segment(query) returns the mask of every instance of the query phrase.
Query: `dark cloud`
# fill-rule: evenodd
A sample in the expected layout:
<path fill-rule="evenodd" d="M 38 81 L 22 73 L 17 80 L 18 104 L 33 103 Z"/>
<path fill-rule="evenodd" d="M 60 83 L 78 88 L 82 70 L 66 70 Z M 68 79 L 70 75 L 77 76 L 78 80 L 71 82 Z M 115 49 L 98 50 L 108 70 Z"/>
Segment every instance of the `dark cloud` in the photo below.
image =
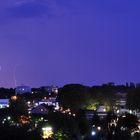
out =
<path fill-rule="evenodd" d="M 12 6 L 8 8 L 6 8 L 6 12 L 4 13 L 7 13 L 8 17 L 23 18 L 27 18 L 44 17 L 56 17 L 63 16 L 70 12 L 71 13 L 73 13 L 73 11 L 76 11 L 79 6 L 78 7 L 79 1 L 80 0 L 78 0 L 75 2 L 72 0 L 73 1 L 55 0 L 50 0 L 52 1 L 46 0 L 36 0 L 32 1 L 27 1 L 19 2 Z"/>
<path fill-rule="evenodd" d="M 35 2 L 27 2 L 29 3 L 24 3 L 15 5 L 14 7 L 6 9 L 8 10 L 8 15 L 12 17 L 18 17 L 25 18 L 36 17 L 40 17 L 49 15 L 48 8 L 48 6 L 41 3 Z"/>

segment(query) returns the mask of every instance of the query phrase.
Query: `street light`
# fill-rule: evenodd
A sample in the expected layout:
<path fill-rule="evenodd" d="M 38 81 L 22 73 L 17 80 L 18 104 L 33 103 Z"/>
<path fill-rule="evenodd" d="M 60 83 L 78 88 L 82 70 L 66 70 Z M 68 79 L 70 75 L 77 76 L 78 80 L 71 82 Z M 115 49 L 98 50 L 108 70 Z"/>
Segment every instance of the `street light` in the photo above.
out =
<path fill-rule="evenodd" d="M 96 133 L 93 129 L 91 132 L 92 137 L 93 136 L 97 135 L 96 134 Z"/>
<path fill-rule="evenodd" d="M 97 130 L 100 131 L 101 129 L 100 125 L 99 127 L 98 125 Z"/>

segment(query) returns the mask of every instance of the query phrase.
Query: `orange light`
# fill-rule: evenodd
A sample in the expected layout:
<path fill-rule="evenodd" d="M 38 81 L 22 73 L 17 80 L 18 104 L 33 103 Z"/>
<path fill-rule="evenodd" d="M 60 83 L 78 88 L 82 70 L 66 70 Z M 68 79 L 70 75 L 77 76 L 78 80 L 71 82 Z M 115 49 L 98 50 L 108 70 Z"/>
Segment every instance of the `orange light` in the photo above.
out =
<path fill-rule="evenodd" d="M 23 124 L 28 124 L 29 122 L 29 118 L 26 116 L 21 116 L 20 118 L 20 122 Z"/>
<path fill-rule="evenodd" d="M 15 100 L 13 101 L 17 100 L 17 96 L 11 96 L 11 100 Z"/>

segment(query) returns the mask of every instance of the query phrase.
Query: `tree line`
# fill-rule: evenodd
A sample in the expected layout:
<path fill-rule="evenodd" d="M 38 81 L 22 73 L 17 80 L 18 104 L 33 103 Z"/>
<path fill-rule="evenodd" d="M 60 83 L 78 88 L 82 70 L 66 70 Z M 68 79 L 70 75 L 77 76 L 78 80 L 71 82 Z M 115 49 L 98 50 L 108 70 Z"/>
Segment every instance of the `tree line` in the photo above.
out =
<path fill-rule="evenodd" d="M 131 83 L 130 85 L 126 84 L 127 85 L 116 85 L 112 83 L 107 83 L 109 84 L 104 84 L 100 86 L 93 86 L 91 87 L 78 84 L 69 84 L 59 89 L 58 100 L 61 106 L 65 108 L 71 108 L 72 110 L 85 109 L 96 109 L 99 105 L 103 105 L 105 106 L 107 110 L 111 110 L 114 105 L 115 105 L 115 101 L 119 99 L 118 93 L 124 94 L 128 95 L 126 97 L 126 107 L 130 109 L 140 109 L 140 101 L 139 103 L 140 95 L 140 87 L 135 85 Z"/>
<path fill-rule="evenodd" d="M 127 101 L 126 104 L 127 108 L 131 109 L 135 109 L 139 110 L 140 108 L 140 101 L 139 103 L 140 95 L 140 88 L 139 84 L 136 85 L 132 83 L 124 85 L 114 85 L 116 84 L 109 82 L 111 83 L 104 84 L 100 86 L 91 86 L 93 87 L 86 86 L 79 84 L 72 84 L 64 85 L 63 87 L 59 88 L 59 92 L 57 96 L 57 99 L 60 105 L 65 108 L 71 108 L 72 110 L 87 109 L 95 109 L 100 105 L 102 104 L 105 105 L 108 110 L 112 109 L 112 107 L 117 99 L 117 93 L 127 93 L 126 100 Z M 40 88 L 32 88 L 33 94 L 24 94 L 21 96 L 28 100 L 41 99 L 44 97 L 54 96 L 53 94 L 51 95 L 42 87 Z M 0 88 L 0 98 L 11 98 L 11 96 L 15 95 L 15 89 L 11 88 L 2 88 L 4 87 Z"/>

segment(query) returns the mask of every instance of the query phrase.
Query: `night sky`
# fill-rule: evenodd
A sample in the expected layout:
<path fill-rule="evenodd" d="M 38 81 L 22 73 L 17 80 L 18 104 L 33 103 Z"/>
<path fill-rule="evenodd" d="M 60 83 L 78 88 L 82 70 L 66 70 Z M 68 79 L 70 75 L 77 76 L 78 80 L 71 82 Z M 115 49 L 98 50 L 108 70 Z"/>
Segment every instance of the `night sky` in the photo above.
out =
<path fill-rule="evenodd" d="M 1 0 L 0 3 L 0 87 L 13 87 L 16 85 L 29 85 L 33 87 L 36 87 L 54 84 L 60 86 L 70 83 L 77 83 L 84 84 L 89 86 L 109 82 L 114 82 L 117 84 L 124 84 L 127 82 L 134 82 L 136 83 L 140 82 L 140 5 L 140 0 Z"/>

